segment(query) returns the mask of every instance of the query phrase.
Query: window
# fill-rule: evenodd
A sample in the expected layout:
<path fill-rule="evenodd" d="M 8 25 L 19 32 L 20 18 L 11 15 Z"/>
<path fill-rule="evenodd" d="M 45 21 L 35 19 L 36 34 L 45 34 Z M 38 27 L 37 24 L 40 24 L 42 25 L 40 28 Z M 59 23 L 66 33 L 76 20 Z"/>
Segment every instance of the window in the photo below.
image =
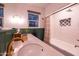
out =
<path fill-rule="evenodd" d="M 3 17 L 3 8 L 0 8 L 0 17 Z"/>
<path fill-rule="evenodd" d="M 28 17 L 29 23 L 29 27 L 38 27 L 39 15 L 40 13 L 32 11 L 28 11 Z"/>
<path fill-rule="evenodd" d="M 3 22 L 3 18 L 4 14 L 3 16 L 4 8 L 3 10 L 4 5 L 2 4 L 0 4 L 0 27 L 3 27 L 3 23 L 2 20 Z"/>

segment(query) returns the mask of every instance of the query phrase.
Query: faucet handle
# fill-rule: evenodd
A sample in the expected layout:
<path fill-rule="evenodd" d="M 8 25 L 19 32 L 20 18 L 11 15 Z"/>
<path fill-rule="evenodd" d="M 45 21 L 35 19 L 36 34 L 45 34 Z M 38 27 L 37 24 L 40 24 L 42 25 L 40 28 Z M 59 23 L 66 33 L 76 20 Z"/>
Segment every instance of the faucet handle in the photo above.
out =
<path fill-rule="evenodd" d="M 18 38 L 13 38 L 13 41 L 20 41 L 25 42 L 21 39 L 23 38 L 16 37 Z"/>
<path fill-rule="evenodd" d="M 77 47 L 79 47 L 79 45 L 75 45 L 75 49 Z"/>

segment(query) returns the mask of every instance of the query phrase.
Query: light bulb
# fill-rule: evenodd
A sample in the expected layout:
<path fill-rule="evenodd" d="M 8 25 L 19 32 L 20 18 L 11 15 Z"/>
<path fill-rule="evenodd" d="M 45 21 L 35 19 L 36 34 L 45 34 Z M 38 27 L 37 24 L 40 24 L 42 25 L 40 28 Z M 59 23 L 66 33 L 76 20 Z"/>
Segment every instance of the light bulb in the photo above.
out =
<path fill-rule="evenodd" d="M 24 23 L 24 19 L 18 16 L 14 16 L 12 17 L 11 17 L 10 21 L 12 24 L 16 24 L 20 25 Z"/>

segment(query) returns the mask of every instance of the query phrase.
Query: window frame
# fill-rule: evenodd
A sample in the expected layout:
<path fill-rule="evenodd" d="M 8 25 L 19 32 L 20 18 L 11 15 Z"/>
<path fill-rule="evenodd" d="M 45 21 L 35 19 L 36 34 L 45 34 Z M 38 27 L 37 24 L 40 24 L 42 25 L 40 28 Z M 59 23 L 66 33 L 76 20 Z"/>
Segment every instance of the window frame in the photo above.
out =
<path fill-rule="evenodd" d="M 36 28 L 40 26 L 39 25 L 40 13 L 38 12 L 33 11 L 29 11 L 28 14 L 28 27 L 32 28 Z M 38 20 L 29 20 L 29 14 L 33 14 L 38 16 Z M 29 22 L 31 21 L 33 21 L 37 22 L 37 26 L 29 26 Z"/>
<path fill-rule="evenodd" d="M 0 4 L 0 8 L 2 8 L 3 9 L 2 14 L 0 17 L 1 24 L 0 25 L 1 25 L 0 28 L 0 30 L 3 26 L 3 22 L 4 16 L 4 5 L 2 4 Z"/>

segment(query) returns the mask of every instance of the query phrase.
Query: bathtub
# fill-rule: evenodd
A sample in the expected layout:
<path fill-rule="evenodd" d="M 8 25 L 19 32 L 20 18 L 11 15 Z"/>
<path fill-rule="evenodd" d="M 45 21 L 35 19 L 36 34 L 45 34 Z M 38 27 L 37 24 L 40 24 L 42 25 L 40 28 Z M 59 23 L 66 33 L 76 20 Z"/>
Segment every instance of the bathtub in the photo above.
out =
<path fill-rule="evenodd" d="M 75 45 L 70 44 L 64 41 L 58 39 L 52 38 L 53 39 L 49 39 L 51 40 L 49 41 L 51 45 L 53 45 L 61 49 L 70 53 L 75 56 L 79 56 L 79 48 L 76 48 L 74 47 Z"/>
<path fill-rule="evenodd" d="M 20 42 L 18 42 L 15 44 L 15 48 L 14 51 L 13 56 L 64 56 L 64 55 L 55 49 L 45 43 L 36 37 L 31 34 L 28 34 L 27 37 L 28 38 L 24 43 Z"/>

